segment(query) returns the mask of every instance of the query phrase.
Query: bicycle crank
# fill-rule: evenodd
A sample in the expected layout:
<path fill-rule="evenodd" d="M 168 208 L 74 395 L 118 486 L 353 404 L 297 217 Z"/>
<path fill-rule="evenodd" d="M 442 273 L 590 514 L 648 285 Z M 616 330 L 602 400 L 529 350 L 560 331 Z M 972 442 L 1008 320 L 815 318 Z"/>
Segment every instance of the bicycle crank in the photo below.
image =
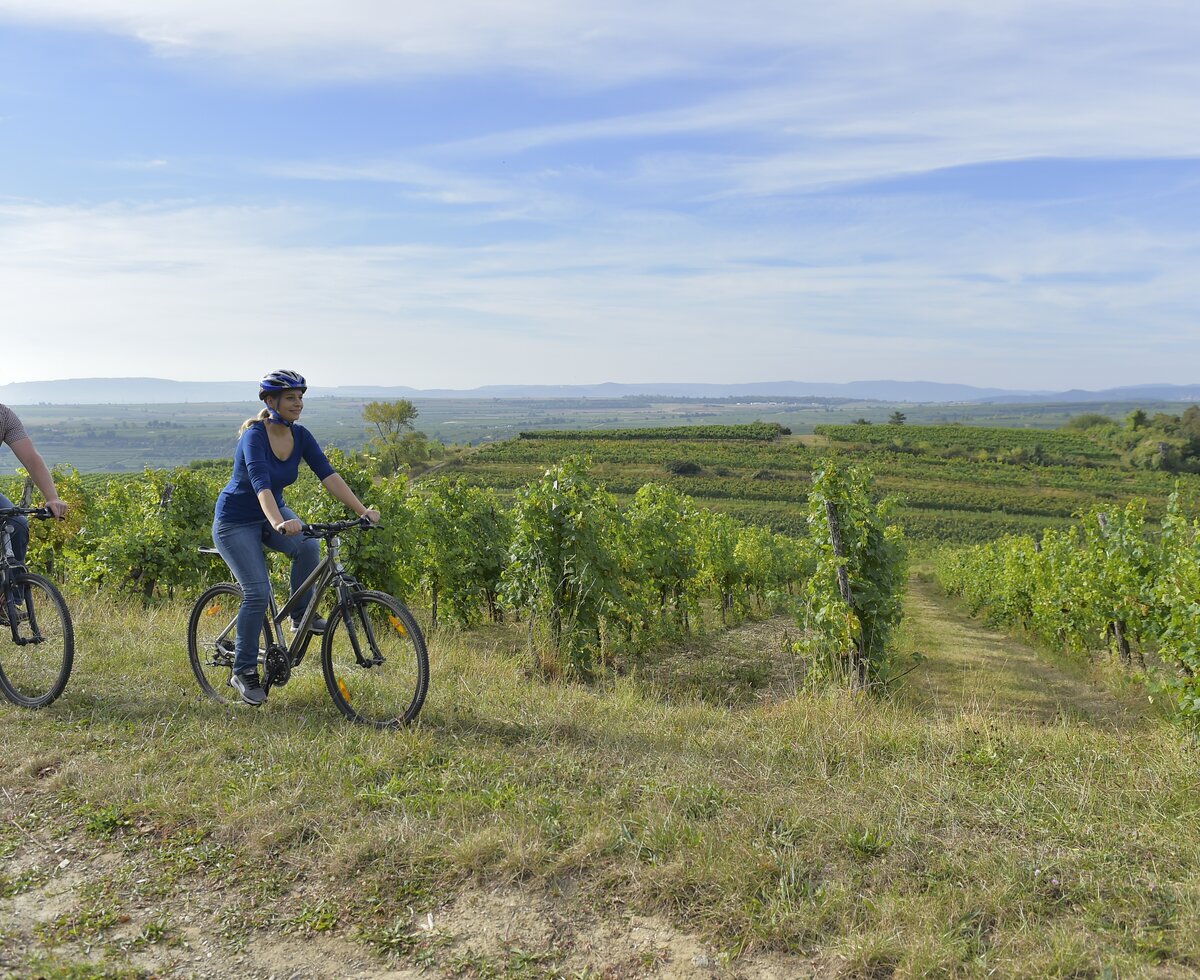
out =
<path fill-rule="evenodd" d="M 292 665 L 288 655 L 285 650 L 276 646 L 267 651 L 264 661 L 264 689 L 268 690 L 272 687 L 285 685 L 290 678 Z"/>

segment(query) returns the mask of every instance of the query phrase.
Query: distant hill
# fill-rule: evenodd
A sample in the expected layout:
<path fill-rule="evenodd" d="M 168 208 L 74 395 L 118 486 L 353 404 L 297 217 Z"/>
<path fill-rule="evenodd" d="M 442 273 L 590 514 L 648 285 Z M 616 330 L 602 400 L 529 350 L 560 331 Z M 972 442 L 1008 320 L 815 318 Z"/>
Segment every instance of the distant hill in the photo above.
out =
<path fill-rule="evenodd" d="M 48 381 L 22 382 L 0 385 L 0 403 L 15 405 L 52 404 L 92 404 L 218 402 L 254 400 L 252 382 L 182 382 L 150 378 L 85 378 Z"/>
<path fill-rule="evenodd" d="M 1119 402 L 1140 403 L 1163 402 L 1200 402 L 1200 384 L 1187 385 L 1154 385 L 1128 386 L 1098 391 L 1091 391 L 1075 389 L 1053 393 L 1021 394 L 1013 393 L 992 397 L 984 400 L 997 403 L 1014 402 L 1042 402 L 1051 400 L 1058 403 L 1087 402 Z"/>
<path fill-rule="evenodd" d="M 186 382 L 152 378 L 85 378 L 30 382 L 22 382 L 0 385 L 0 403 L 13 405 L 56 404 L 152 404 L 252 402 L 256 401 L 257 379 L 238 381 Z M 402 387 L 390 388 L 353 387 L 342 389 L 309 389 L 312 396 L 331 395 L 371 398 L 410 398 L 421 394 L 415 389 Z"/>
<path fill-rule="evenodd" d="M 495 385 L 466 389 L 420 389 L 404 386 L 365 386 L 312 387 L 309 396 L 372 399 L 421 398 L 497 399 L 616 398 L 627 396 L 656 396 L 689 398 L 772 397 L 831 397 L 913 404 L 1049 402 L 1200 402 L 1200 385 L 1144 385 L 1094 391 L 1017 391 L 932 382 L 879 380 L 847 383 L 815 383 L 788 381 L 735 384 L 670 383 L 573 385 Z M 185 382 L 151 378 L 89 378 L 0 384 L 0 403 L 16 405 L 65 404 L 195 403 L 253 401 L 256 381 Z"/>

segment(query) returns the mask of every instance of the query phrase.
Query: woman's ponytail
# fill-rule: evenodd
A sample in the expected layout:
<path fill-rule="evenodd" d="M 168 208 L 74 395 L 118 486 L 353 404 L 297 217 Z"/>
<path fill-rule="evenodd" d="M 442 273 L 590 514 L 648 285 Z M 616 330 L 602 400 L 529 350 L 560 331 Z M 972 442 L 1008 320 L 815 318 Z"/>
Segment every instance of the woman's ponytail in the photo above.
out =
<path fill-rule="evenodd" d="M 269 409 L 264 406 L 257 416 L 251 417 L 244 422 L 239 430 L 239 437 L 247 431 L 250 427 L 256 423 L 269 419 Z"/>

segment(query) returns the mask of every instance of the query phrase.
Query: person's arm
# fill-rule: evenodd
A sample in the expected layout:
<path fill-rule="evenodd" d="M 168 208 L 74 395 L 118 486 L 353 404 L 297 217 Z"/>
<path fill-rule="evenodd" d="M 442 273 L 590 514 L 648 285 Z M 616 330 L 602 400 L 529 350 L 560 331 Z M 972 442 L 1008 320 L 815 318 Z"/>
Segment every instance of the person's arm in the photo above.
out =
<path fill-rule="evenodd" d="M 378 523 L 381 515 L 378 511 L 362 504 L 340 475 L 335 471 L 317 442 L 309 431 L 300 426 L 295 426 L 296 436 L 301 439 L 301 448 L 302 456 L 329 493 L 360 517 L 365 517 L 373 524 Z"/>
<path fill-rule="evenodd" d="M 285 535 L 299 533 L 303 525 L 301 521 L 297 519 L 285 520 L 276 502 L 273 492 L 269 489 L 258 491 L 257 498 L 263 512 L 272 527 L 277 531 Z"/>
<path fill-rule="evenodd" d="M 379 523 L 381 515 L 377 509 L 365 507 L 337 472 L 333 472 L 321 481 L 326 490 L 336 499 L 344 504 L 360 517 L 365 517 L 373 524 Z"/>
<path fill-rule="evenodd" d="M 57 489 L 51 473 L 30 438 L 27 437 L 9 445 L 12 451 L 44 496 L 46 505 L 56 518 L 64 518 L 69 508 L 68 505 L 59 498 Z"/>

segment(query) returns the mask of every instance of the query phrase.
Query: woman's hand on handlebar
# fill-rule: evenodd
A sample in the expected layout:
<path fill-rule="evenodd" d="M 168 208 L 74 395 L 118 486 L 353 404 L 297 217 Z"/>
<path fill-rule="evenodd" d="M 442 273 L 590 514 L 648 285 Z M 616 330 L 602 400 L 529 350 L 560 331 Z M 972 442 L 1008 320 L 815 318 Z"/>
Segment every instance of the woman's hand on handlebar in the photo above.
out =
<path fill-rule="evenodd" d="M 371 507 L 367 507 L 360 517 L 366 519 L 373 525 L 378 524 L 381 519 L 381 515 L 379 511 Z"/>
<path fill-rule="evenodd" d="M 279 533 L 285 536 L 300 534 L 303 529 L 304 525 L 299 519 L 293 518 L 284 521 L 276 526 L 275 530 Z"/>

